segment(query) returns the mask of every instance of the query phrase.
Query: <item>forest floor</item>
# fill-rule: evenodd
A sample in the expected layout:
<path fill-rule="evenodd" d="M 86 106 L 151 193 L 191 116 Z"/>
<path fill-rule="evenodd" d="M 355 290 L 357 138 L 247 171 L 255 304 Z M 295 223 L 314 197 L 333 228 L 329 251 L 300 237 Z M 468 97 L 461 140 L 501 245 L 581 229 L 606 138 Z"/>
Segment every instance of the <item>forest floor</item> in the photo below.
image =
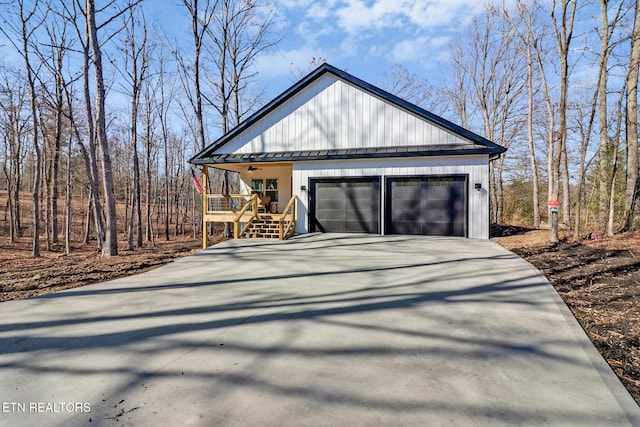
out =
<path fill-rule="evenodd" d="M 141 273 L 163 265 L 176 258 L 192 254 L 201 249 L 202 239 L 182 238 L 177 237 L 169 241 L 156 241 L 155 246 L 150 243 L 145 243 L 142 248 L 137 248 L 133 251 L 126 251 L 126 243 L 119 244 L 119 256 L 108 258 L 102 258 L 93 241 L 91 245 L 74 244 L 70 255 L 65 255 L 62 247 L 57 251 L 48 251 L 41 249 L 41 258 L 31 258 L 31 238 L 24 238 L 12 244 L 3 239 L 0 243 L 0 302 L 24 298 L 109 280 Z M 211 237 L 212 244 L 219 241 L 220 237 Z"/>
<path fill-rule="evenodd" d="M 552 283 L 600 352 L 636 400 L 640 404 L 640 236 L 628 234 L 608 239 L 576 240 L 568 237 L 554 245 L 548 243 L 548 230 L 527 230 L 509 227 L 497 229 L 501 233 L 513 235 L 493 238 L 496 242 L 524 258 L 539 269 Z M 119 257 L 102 258 L 93 245 L 74 246 L 72 255 L 44 251 L 40 259 L 31 258 L 31 240 L 26 238 L 14 244 L 0 241 L 0 302 L 43 294 L 140 273 L 165 264 L 176 258 L 194 253 L 200 249 L 201 240 L 191 239 L 176 239 L 168 242 L 158 241 L 155 246 L 147 245 L 134 251 L 125 251 L 121 244 Z M 211 242 L 219 241 L 220 236 Z"/>

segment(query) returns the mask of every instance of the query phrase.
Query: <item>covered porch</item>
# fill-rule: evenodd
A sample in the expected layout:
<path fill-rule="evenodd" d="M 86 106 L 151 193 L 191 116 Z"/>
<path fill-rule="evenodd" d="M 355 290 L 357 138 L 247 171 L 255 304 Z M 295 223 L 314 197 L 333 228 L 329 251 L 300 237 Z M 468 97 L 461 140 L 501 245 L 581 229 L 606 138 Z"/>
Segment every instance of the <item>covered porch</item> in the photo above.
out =
<path fill-rule="evenodd" d="M 203 183 L 205 190 L 202 195 L 203 215 L 203 248 L 208 247 L 208 223 L 231 223 L 234 238 L 276 238 L 282 240 L 292 235 L 295 230 L 297 197 L 292 194 L 292 163 L 233 163 L 231 164 L 202 164 Z M 214 168 L 223 171 L 234 172 L 238 178 L 230 187 L 229 195 L 210 190 L 206 184 Z"/>

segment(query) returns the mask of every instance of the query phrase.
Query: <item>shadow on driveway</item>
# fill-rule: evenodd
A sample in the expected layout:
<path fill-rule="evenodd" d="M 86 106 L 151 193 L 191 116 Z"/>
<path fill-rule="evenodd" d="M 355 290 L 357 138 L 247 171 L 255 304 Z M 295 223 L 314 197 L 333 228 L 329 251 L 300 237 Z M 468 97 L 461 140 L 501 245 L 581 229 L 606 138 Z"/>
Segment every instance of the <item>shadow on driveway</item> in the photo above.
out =
<path fill-rule="evenodd" d="M 544 277 L 518 257 L 488 241 L 402 236 L 310 235 L 283 242 L 229 241 L 142 275 L 0 305 L 0 401 L 5 402 L 87 402 L 92 410 L 32 413 L 4 410 L 1 417 L 12 425 L 55 424 L 78 425 L 153 424 L 235 425 L 424 424 L 494 425 L 498 424 L 631 425 L 639 420 L 638 409 L 597 354 Z"/>

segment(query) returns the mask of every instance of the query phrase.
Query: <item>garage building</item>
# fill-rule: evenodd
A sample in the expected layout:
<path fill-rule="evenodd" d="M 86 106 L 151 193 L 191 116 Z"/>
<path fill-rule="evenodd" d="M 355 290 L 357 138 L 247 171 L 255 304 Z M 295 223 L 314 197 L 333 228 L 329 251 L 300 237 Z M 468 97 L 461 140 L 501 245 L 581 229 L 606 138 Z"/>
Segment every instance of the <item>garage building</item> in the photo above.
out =
<path fill-rule="evenodd" d="M 323 64 L 239 125 L 192 158 L 190 163 L 202 166 L 204 176 L 213 168 L 237 172 L 241 191 L 233 195 L 203 195 L 204 222 L 226 221 L 238 223 L 238 235 L 262 237 L 256 230 L 274 228 L 288 219 L 295 233 L 328 232 L 454 236 L 485 239 L 489 237 L 489 163 L 505 152 L 505 148 L 332 66 Z"/>

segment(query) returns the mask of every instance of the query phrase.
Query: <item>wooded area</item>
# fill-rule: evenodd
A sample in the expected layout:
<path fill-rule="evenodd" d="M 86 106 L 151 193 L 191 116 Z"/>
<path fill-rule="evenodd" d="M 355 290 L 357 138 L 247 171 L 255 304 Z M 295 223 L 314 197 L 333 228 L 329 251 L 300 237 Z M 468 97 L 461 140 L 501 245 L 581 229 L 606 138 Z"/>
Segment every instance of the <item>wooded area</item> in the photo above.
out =
<path fill-rule="evenodd" d="M 142 0 L 20 0 L 0 3 L 1 33 L 7 41 L 0 49 L 22 59 L 0 63 L 0 198 L 4 203 L 0 234 L 12 242 L 24 235 L 33 238 L 32 256 L 39 257 L 41 238 L 48 250 L 71 250 L 72 238 L 95 243 L 104 256 L 117 255 L 119 239 L 129 251 L 160 238 L 200 233 L 200 199 L 192 184 L 188 158 L 268 101 L 261 94 L 262 80 L 254 65 L 259 56 L 276 47 L 284 35 L 276 31 L 279 16 L 265 2 L 238 0 L 181 0 L 181 20 L 192 23 L 187 45 L 165 38 L 161 29 L 147 22 Z M 637 229 L 640 219 L 638 208 L 638 125 L 637 92 L 640 57 L 639 1 L 520 0 L 508 6 L 494 1 L 461 32 L 451 47 L 448 81 L 433 85 L 424 74 L 399 65 L 380 71 L 380 86 L 509 148 L 508 153 L 493 163 L 490 188 L 492 222 L 551 228 L 550 241 L 558 241 L 558 228 L 571 229 L 575 235 L 608 234 Z M 233 177 L 218 172 L 205 184 L 217 191 L 227 190 Z M 547 200 L 559 200 L 558 213 L 548 210 Z M 81 215 L 72 209 L 73 202 L 84 204 Z"/>

